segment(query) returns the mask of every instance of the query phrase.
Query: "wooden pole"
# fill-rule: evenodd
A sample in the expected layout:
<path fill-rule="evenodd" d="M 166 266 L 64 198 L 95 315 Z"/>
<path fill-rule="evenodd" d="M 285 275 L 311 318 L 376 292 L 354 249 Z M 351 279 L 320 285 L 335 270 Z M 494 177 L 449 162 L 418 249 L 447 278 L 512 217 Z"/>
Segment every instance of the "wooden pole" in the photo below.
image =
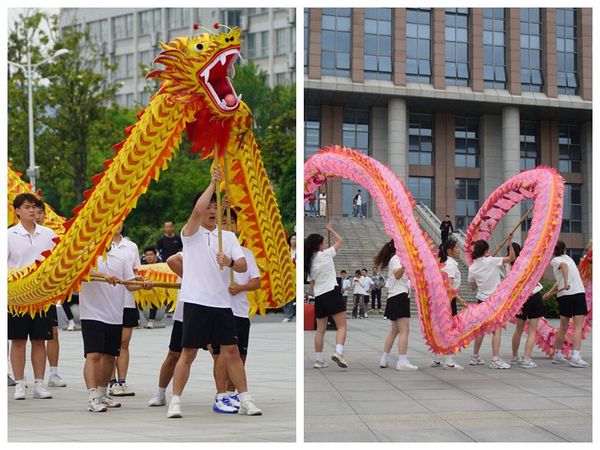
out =
<path fill-rule="evenodd" d="M 221 253 L 223 248 L 222 243 L 222 208 L 220 191 L 220 183 L 217 183 L 217 185 L 215 188 L 216 195 L 217 211 L 217 221 L 218 243 L 218 252 Z M 219 263 L 219 269 L 223 271 L 223 266 Z"/>
<path fill-rule="evenodd" d="M 510 236 L 516 231 L 527 218 L 534 207 L 534 205 L 532 205 L 522 217 L 518 223 L 504 239 L 501 243 L 499 247 L 497 247 L 495 252 L 494 252 L 493 256 L 497 256 L 506 242 L 508 241 L 509 237 Z"/>
<path fill-rule="evenodd" d="M 325 196 L 325 223 L 327 224 L 329 217 L 329 199 L 328 184 L 328 180 L 326 176 L 325 178 L 324 190 Z M 328 247 L 332 246 L 331 245 L 331 233 L 328 229 L 327 231 L 328 241 Z"/>
<path fill-rule="evenodd" d="M 181 283 L 156 282 L 147 281 L 152 283 L 153 287 L 162 288 L 181 289 Z M 145 282 L 141 281 L 135 281 L 131 280 L 131 281 L 118 280 L 117 284 L 128 286 L 143 286 Z M 89 281 L 100 282 L 104 282 L 109 283 L 105 278 L 92 276 Z"/>
<path fill-rule="evenodd" d="M 227 154 L 226 152 L 224 155 L 224 172 L 225 188 L 225 192 L 229 202 L 226 208 L 226 220 L 228 228 L 231 232 L 231 210 L 230 205 L 231 199 L 229 185 L 229 168 Z M 232 268 L 230 268 L 230 283 L 234 285 L 234 272 Z"/>

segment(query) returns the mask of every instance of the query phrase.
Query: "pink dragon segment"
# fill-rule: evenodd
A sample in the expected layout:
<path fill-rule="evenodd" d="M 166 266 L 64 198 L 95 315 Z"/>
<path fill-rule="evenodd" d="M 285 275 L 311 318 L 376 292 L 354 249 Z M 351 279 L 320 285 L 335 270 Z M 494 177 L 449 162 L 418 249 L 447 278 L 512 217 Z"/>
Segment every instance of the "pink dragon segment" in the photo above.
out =
<path fill-rule="evenodd" d="M 502 327 L 517 314 L 543 273 L 551 257 L 560 231 L 564 181 L 554 170 L 545 168 L 531 170 L 515 176 L 499 187 L 485 203 L 469 228 L 468 249 L 474 238 L 487 238 L 503 215 L 522 199 L 533 199 L 535 205 L 531 230 L 513 270 L 486 302 L 478 305 L 470 305 L 455 317 L 451 316 L 450 301 L 454 293 L 449 290 L 447 280 L 433 251 L 435 245 L 421 229 L 413 215 L 414 201 L 404 185 L 392 171 L 377 161 L 361 153 L 337 146 L 321 150 L 305 162 L 304 194 L 305 199 L 330 177 L 340 177 L 350 179 L 368 190 L 380 211 L 386 231 L 394 240 L 398 255 L 414 286 L 421 327 L 425 341 L 432 351 L 439 353 L 453 353 L 469 344 L 471 340 Z"/>

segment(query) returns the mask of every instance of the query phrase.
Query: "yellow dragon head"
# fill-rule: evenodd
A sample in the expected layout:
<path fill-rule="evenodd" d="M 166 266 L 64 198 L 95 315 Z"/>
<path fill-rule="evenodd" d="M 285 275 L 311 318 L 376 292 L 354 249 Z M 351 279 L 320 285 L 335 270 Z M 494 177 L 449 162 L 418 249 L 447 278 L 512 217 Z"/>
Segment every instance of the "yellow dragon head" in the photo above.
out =
<path fill-rule="evenodd" d="M 196 37 L 182 37 L 174 39 L 167 44 L 161 43 L 163 50 L 154 62 L 165 66 L 165 70 L 156 70 L 147 75 L 147 78 L 160 78 L 163 82 L 160 88 L 159 94 L 172 94 L 176 101 L 191 102 L 199 101 L 210 108 L 213 113 L 219 116 L 228 115 L 237 111 L 240 105 L 241 96 L 237 95 L 230 80 L 235 74 L 233 65 L 240 55 L 240 28 L 234 28 L 225 33 L 204 33 Z"/>

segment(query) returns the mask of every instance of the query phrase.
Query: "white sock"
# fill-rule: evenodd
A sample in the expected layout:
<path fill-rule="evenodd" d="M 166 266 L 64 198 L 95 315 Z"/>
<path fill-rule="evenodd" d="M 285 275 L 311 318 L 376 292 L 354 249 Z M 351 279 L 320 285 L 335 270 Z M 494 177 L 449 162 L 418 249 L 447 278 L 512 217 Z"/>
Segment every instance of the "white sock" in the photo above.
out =
<path fill-rule="evenodd" d="M 492 356 L 492 361 L 496 361 L 500 359 L 499 356 Z"/>
<path fill-rule="evenodd" d="M 344 345 L 340 344 L 336 344 L 336 352 L 340 354 L 343 354 Z"/>
<path fill-rule="evenodd" d="M 398 363 L 402 364 L 407 362 L 407 359 L 406 354 L 399 354 L 398 357 Z"/>
<path fill-rule="evenodd" d="M 444 358 L 444 364 L 448 365 L 452 365 L 454 364 L 453 360 L 453 356 L 451 355 L 446 355 Z"/>
<path fill-rule="evenodd" d="M 15 383 L 18 384 L 24 384 L 24 380 L 22 379 L 20 380 L 15 380 Z"/>
<path fill-rule="evenodd" d="M 322 352 L 315 352 L 315 357 L 316 361 L 323 362 L 323 356 Z"/>
<path fill-rule="evenodd" d="M 388 360 L 389 354 L 388 352 L 383 352 L 382 359 L 384 359 L 386 361 Z"/>
<path fill-rule="evenodd" d="M 163 388 L 159 387 L 157 391 L 157 393 L 160 398 L 164 398 L 165 396 L 165 394 L 166 388 Z"/>
<path fill-rule="evenodd" d="M 72 319 L 68 321 L 69 326 L 70 325 L 74 325 L 75 323 L 73 319 Z"/>
<path fill-rule="evenodd" d="M 178 395 L 172 395 L 171 402 L 180 402 L 180 396 Z"/>
<path fill-rule="evenodd" d="M 225 393 L 217 393 L 216 398 L 217 400 L 221 400 L 227 396 L 227 394 Z"/>
<path fill-rule="evenodd" d="M 580 358 L 580 351 L 574 350 L 573 351 L 572 358 L 576 359 Z"/>
<path fill-rule="evenodd" d="M 50 375 L 57 375 L 57 367 L 54 367 L 50 366 L 49 371 L 50 369 Z"/>
<path fill-rule="evenodd" d="M 226 395 L 229 397 L 231 397 L 235 395 L 235 391 L 226 391 Z"/>
<path fill-rule="evenodd" d="M 37 384 L 39 383 L 43 383 L 43 379 L 34 379 L 34 383 Z"/>
<path fill-rule="evenodd" d="M 107 387 L 105 386 L 100 386 L 96 389 L 98 396 L 98 397 L 102 398 L 106 397 Z"/>
<path fill-rule="evenodd" d="M 247 390 L 246 392 L 240 393 L 238 393 L 238 395 L 240 402 L 244 401 L 245 400 L 248 395 L 249 397 L 249 393 Z"/>
<path fill-rule="evenodd" d="M 95 388 L 90 388 L 92 389 L 88 389 L 88 391 L 89 401 L 90 401 L 97 397 L 97 389 Z"/>

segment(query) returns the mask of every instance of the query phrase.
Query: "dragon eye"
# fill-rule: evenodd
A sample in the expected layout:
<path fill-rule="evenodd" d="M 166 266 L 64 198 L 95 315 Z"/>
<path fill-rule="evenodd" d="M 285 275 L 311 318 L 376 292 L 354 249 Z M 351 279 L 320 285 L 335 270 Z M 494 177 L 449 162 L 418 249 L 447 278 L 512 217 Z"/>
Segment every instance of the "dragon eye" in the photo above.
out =
<path fill-rule="evenodd" d="M 199 51 L 203 50 L 203 45 L 201 43 L 197 43 L 195 46 L 195 48 L 198 52 Z"/>

